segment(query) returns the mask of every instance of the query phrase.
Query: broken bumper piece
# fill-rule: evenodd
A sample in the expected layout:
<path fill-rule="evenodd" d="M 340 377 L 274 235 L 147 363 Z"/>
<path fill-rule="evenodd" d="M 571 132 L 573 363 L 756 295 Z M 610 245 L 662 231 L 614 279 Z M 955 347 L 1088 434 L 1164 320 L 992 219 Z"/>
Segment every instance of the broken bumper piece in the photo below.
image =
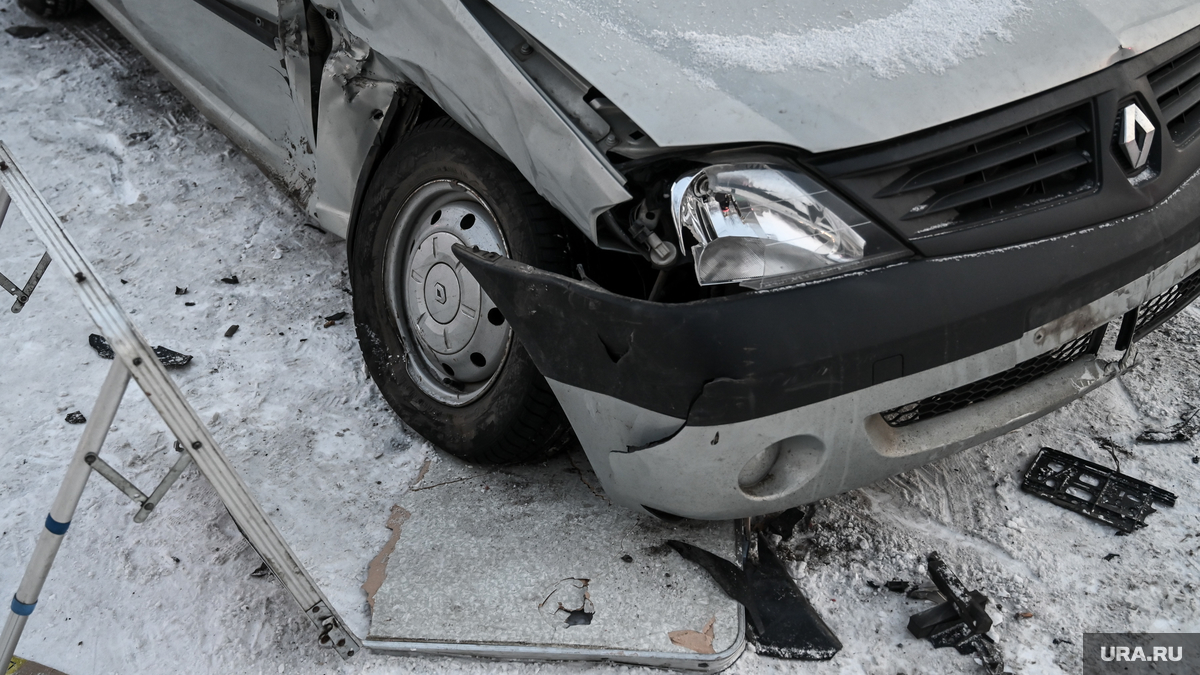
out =
<path fill-rule="evenodd" d="M 866 485 L 981 443 L 1038 418 L 1110 380 L 1134 362 L 1135 349 L 1097 351 L 1105 334 L 1111 343 L 1135 309 L 1169 295 L 1200 268 L 1200 179 L 1194 177 L 1167 200 L 1140 214 L 1059 237 L 974 255 L 907 261 L 884 268 L 776 291 L 747 293 L 680 304 L 656 303 L 620 296 L 596 286 L 483 252 L 454 250 L 501 310 L 557 396 L 609 497 L 621 504 L 662 514 L 704 519 L 727 519 L 772 513 Z"/>

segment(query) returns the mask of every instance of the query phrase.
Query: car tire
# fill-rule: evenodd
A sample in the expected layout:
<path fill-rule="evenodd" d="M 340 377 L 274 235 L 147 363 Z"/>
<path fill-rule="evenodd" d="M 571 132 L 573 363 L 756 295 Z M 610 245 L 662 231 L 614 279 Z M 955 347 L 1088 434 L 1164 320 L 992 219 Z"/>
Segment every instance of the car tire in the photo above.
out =
<path fill-rule="evenodd" d="M 19 0 L 18 4 L 25 11 L 39 17 L 50 19 L 63 19 L 68 18 L 82 11 L 88 4 L 86 0 Z"/>
<path fill-rule="evenodd" d="M 491 250 L 543 269 L 560 272 L 570 269 L 562 217 L 533 190 L 516 168 L 448 118 L 423 123 L 401 138 L 384 158 L 368 186 L 351 243 L 351 278 L 357 334 L 368 370 L 387 402 L 412 429 L 443 449 L 469 462 L 508 463 L 542 460 L 563 447 L 572 435 L 556 398 L 496 307 L 448 249 L 454 242 Z"/>

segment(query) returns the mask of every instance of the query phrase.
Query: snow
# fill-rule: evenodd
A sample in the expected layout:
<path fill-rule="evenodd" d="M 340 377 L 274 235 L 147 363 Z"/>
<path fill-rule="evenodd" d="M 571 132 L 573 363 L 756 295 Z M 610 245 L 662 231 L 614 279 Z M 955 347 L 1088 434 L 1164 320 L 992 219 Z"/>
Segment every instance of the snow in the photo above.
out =
<path fill-rule="evenodd" d="M 434 450 L 397 420 L 364 372 L 350 318 L 325 329 L 323 316 L 350 310 L 344 243 L 305 225 L 302 213 L 103 21 L 92 15 L 27 41 L 0 34 L 0 133 L 151 343 L 195 355 L 174 377 L 282 529 L 307 544 L 302 556 L 361 635 L 367 563 L 387 541 L 390 508 Z M 812 531 L 783 547 L 798 582 L 846 646 L 830 663 L 783 662 L 746 653 L 729 673 L 978 673 L 973 659 L 914 640 L 905 630 L 908 617 L 930 604 L 867 585 L 896 578 L 923 582 L 925 554 L 937 549 L 965 583 L 992 598 L 993 635 L 1017 673 L 1077 673 L 1083 630 L 1200 632 L 1200 575 L 1199 442 L 1144 444 L 1135 439 L 1145 429 L 1165 429 L 1200 405 L 1200 314 L 1194 307 L 1142 342 L 1142 368 L 1043 420 L 973 450 L 822 503 Z M 134 525 L 132 504 L 99 479 L 90 484 L 18 653 L 74 675 L 129 673 L 652 672 L 630 667 L 590 664 L 524 664 L 361 655 L 346 663 L 316 645 L 311 627 L 279 585 L 249 575 L 259 564 L 209 486 L 191 468 L 146 524 Z M 86 345 L 93 328 L 59 269 L 54 265 L 22 314 L 0 313 L 0 596 L 14 591 L 81 427 L 63 422 L 67 412 L 89 409 L 108 366 Z M 1180 495 L 1178 503 L 1149 516 L 1147 528 L 1128 537 L 1019 491 L 1020 476 L 1043 444 L 1111 466 L 1113 459 L 1098 439 L 1112 440 L 1123 471 Z M 108 459 L 143 488 L 158 482 L 172 458 L 170 437 L 133 386 L 105 446 Z M 0 231 L 0 272 L 23 279 L 42 252 L 23 222 L 14 216 Z M 35 23 L 9 0 L 0 0 L 0 26 Z M 234 337 L 222 337 L 232 323 L 242 327 Z M 234 273 L 241 284 L 220 283 Z"/>
<path fill-rule="evenodd" d="M 811 28 L 800 33 L 727 34 L 686 31 L 679 35 L 691 45 L 698 63 L 719 70 L 742 68 L 757 72 L 785 72 L 792 69 L 835 69 L 855 65 L 864 66 L 879 77 L 896 77 L 910 68 L 923 72 L 941 73 L 965 59 L 979 54 L 984 38 L 1012 39 L 1011 25 L 1029 10 L 1020 0 L 916 0 L 899 11 L 846 26 Z"/>

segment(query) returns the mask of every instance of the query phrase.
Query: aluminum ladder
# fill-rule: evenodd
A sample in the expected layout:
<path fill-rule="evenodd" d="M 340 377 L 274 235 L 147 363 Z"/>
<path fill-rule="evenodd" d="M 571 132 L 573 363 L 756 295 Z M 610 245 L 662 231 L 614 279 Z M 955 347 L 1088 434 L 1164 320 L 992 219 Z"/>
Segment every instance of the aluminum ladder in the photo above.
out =
<path fill-rule="evenodd" d="M 40 193 L 29 182 L 6 146 L 0 141 L 0 226 L 11 204 L 15 204 L 47 251 L 23 288 L 0 274 L 0 286 L 18 298 L 10 311 L 19 312 L 27 302 L 52 258 L 57 260 L 75 288 L 84 307 L 116 355 L 41 532 L 12 604 L 0 638 L 0 664 L 9 665 L 25 626 L 33 610 L 92 471 L 96 470 L 139 505 L 134 522 L 144 522 L 188 463 L 194 462 L 227 508 L 238 527 L 318 630 L 318 641 L 347 659 L 362 649 L 360 640 L 349 630 L 243 482 L 191 405 L 187 402 L 143 336 L 114 299 Z M 130 379 L 137 383 L 175 437 L 180 457 L 157 488 L 147 496 L 98 457 Z"/>

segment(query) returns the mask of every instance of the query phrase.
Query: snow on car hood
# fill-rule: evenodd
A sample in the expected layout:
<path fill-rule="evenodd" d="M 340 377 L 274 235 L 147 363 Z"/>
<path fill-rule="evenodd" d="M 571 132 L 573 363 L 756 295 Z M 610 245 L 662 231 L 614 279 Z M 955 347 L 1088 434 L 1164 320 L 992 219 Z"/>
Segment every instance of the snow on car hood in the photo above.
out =
<path fill-rule="evenodd" d="M 799 0 L 491 0 L 500 9 L 618 105 L 660 146 L 774 141 L 817 152 L 872 143 L 972 115 L 1072 81 L 1154 47 L 1200 24 L 1200 3 L 1186 0 L 863 0 L 836 3 Z"/>

